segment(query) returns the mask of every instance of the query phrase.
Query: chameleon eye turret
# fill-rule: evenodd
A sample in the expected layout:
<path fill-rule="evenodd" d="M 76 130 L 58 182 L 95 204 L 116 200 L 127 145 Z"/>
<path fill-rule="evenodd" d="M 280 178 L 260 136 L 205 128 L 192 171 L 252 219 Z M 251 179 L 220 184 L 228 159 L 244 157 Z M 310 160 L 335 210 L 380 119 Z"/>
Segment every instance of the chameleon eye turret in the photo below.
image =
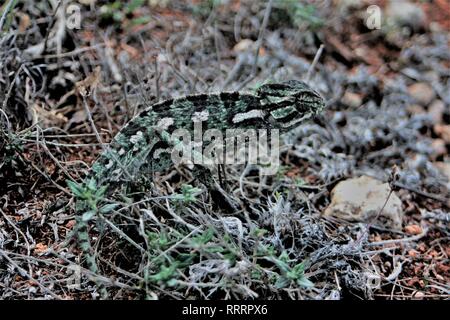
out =
<path fill-rule="evenodd" d="M 324 101 L 320 94 L 313 90 L 305 82 L 294 80 L 290 80 L 282 83 L 268 84 L 261 86 L 256 93 L 261 100 L 262 107 L 269 112 L 269 116 L 268 120 L 274 127 L 284 131 L 290 130 L 305 120 L 320 112 L 324 107 Z"/>

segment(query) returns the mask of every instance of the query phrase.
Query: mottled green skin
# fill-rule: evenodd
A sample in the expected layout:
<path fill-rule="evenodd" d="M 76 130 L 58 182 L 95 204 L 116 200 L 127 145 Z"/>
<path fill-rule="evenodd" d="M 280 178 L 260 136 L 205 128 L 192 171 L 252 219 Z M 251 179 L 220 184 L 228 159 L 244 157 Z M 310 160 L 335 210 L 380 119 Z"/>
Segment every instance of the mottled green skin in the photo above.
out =
<path fill-rule="evenodd" d="M 152 171 L 158 171 L 163 170 L 172 165 L 170 161 L 149 164 L 152 160 L 152 155 L 155 149 L 171 146 L 160 139 L 154 139 L 158 136 L 154 126 L 160 118 L 173 118 L 173 125 L 166 130 L 169 133 L 178 128 L 193 130 L 194 123 L 193 119 L 195 112 L 208 111 L 208 119 L 202 122 L 203 131 L 214 128 L 225 131 L 227 129 L 277 129 L 286 132 L 299 124 L 295 123 L 291 126 L 284 126 L 293 119 L 306 119 L 318 113 L 323 109 L 324 103 L 320 95 L 301 82 L 293 81 L 284 83 L 278 84 L 266 84 L 259 88 L 255 94 L 235 92 L 228 92 L 193 95 L 158 103 L 145 110 L 128 123 L 117 135 L 111 143 L 108 151 L 103 153 L 92 167 L 92 172 L 87 178 L 95 177 L 98 186 L 111 182 L 122 182 L 137 174 L 144 163 Z M 250 118 L 237 124 L 232 121 L 237 114 L 244 114 L 252 110 L 262 110 L 265 114 L 263 118 Z M 142 132 L 142 138 L 138 139 L 137 132 Z"/>
<path fill-rule="evenodd" d="M 324 102 L 321 96 L 302 82 L 292 80 L 283 83 L 262 85 L 255 93 L 228 92 L 193 95 L 157 103 L 145 110 L 129 122 L 117 135 L 112 141 L 108 150 L 103 153 L 94 164 L 90 173 L 84 182 L 95 179 L 97 187 L 108 186 L 106 194 L 110 195 L 116 190 L 137 176 L 144 169 L 154 171 L 164 170 L 173 164 L 169 158 L 153 159 L 153 153 L 158 149 L 171 147 L 170 142 L 162 138 L 179 128 L 187 129 L 192 132 L 194 124 L 193 119 L 198 113 L 207 112 L 207 119 L 202 121 L 203 131 L 210 129 L 224 130 L 229 129 L 279 129 L 282 133 L 296 126 L 301 122 L 320 112 L 324 106 Z M 90 248 L 87 222 L 82 222 L 79 218 L 78 225 L 79 241 L 82 248 Z M 86 260 L 92 272 L 96 272 L 97 268 L 91 249 L 85 251 Z M 156 124 L 163 118 L 171 119 L 173 124 L 162 130 Z M 77 214 L 82 214 L 87 208 L 86 203 L 77 203 Z"/>

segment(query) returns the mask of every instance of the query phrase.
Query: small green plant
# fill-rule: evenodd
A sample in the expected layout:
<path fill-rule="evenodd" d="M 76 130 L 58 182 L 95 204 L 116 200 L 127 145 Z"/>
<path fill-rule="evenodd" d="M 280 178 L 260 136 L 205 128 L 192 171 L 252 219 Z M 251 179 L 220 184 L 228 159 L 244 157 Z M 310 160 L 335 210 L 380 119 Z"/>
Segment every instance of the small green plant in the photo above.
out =
<path fill-rule="evenodd" d="M 174 282 L 179 264 L 175 260 L 171 265 L 167 266 L 166 265 L 162 265 L 159 272 L 153 275 L 148 276 L 148 280 L 152 281 L 150 282 L 161 283 L 166 282 L 169 286 L 173 286 Z"/>
<path fill-rule="evenodd" d="M 146 4 L 146 0 L 133 0 L 126 2 L 119 1 L 115 1 L 112 3 L 103 5 L 100 9 L 100 16 L 102 20 L 107 21 L 111 20 L 115 23 L 120 26 L 127 17 L 130 18 L 127 25 L 130 26 L 142 25 L 147 23 L 151 20 L 150 16 L 146 15 L 134 16 L 133 14 L 138 11 Z"/>
<path fill-rule="evenodd" d="M 198 200 L 197 199 L 196 197 L 202 190 L 198 188 L 192 186 L 188 184 L 183 184 L 181 188 L 181 194 L 178 194 L 174 195 L 174 199 L 178 201 L 180 201 L 184 203 L 192 203 Z"/>
<path fill-rule="evenodd" d="M 238 254 L 238 250 L 235 246 L 230 237 L 224 236 L 221 240 L 217 239 L 217 232 L 212 227 L 187 239 L 185 233 L 174 229 L 169 232 L 165 231 L 153 232 L 148 232 L 147 235 L 149 242 L 149 252 L 151 259 L 151 263 L 150 267 L 146 269 L 144 278 L 146 282 L 159 286 L 169 286 L 173 287 L 179 285 L 179 277 L 189 271 L 187 269 L 195 263 L 203 260 L 207 257 L 211 257 L 218 258 L 229 261 L 230 266 L 234 266 L 237 260 Z"/>
<path fill-rule="evenodd" d="M 210 228 L 208 230 L 199 235 L 192 238 L 192 241 L 193 247 L 197 248 L 202 246 L 206 244 L 212 240 L 214 235 L 214 230 Z"/>
<path fill-rule="evenodd" d="M 277 7 L 285 11 L 285 12 L 290 18 L 292 22 L 295 26 L 300 27 L 305 24 L 308 29 L 315 30 L 320 28 L 325 24 L 324 20 L 317 15 L 317 10 L 315 6 L 310 4 L 304 4 L 299 1 L 279 0 L 275 2 L 276 7 Z"/>
<path fill-rule="evenodd" d="M 107 186 L 98 187 L 95 179 L 90 179 L 87 184 L 79 184 L 73 181 L 68 180 L 67 183 L 68 186 L 71 190 L 74 196 L 80 200 L 82 200 L 86 207 L 86 211 L 82 214 L 81 221 L 86 222 L 90 220 L 98 213 L 104 214 L 108 213 L 116 208 L 118 204 L 106 204 L 100 207 L 99 206 L 100 203 L 103 202 L 105 193 L 107 189 Z"/>
<path fill-rule="evenodd" d="M 192 7 L 192 11 L 194 15 L 198 15 L 202 17 L 206 17 L 210 15 L 212 10 L 218 6 L 222 4 L 222 0 L 204 0 L 206 1 L 201 1 L 197 4 Z"/>
<path fill-rule="evenodd" d="M 307 261 L 300 262 L 292 267 L 289 264 L 289 259 L 287 253 L 283 252 L 278 258 L 273 257 L 273 261 L 281 271 L 281 275 L 276 278 L 275 286 L 278 288 L 284 288 L 288 286 L 293 282 L 298 285 L 302 287 L 311 287 L 315 285 L 306 277 L 305 273 L 305 269 Z"/>
<path fill-rule="evenodd" d="M 291 166 L 285 165 L 280 165 L 278 168 L 276 175 L 277 180 L 280 180 L 284 178 L 291 168 Z"/>
<path fill-rule="evenodd" d="M 294 180 L 294 185 L 297 187 L 301 187 L 306 185 L 306 181 L 303 179 L 299 177 L 296 177 L 292 180 Z"/>
<path fill-rule="evenodd" d="M 4 165 L 14 164 L 17 158 L 17 153 L 21 153 L 24 151 L 23 144 L 22 140 L 16 134 L 12 133 L 7 134 L 0 130 L 0 137 L 3 141 L 2 145 L 3 147 L 2 149 L 0 145 L 0 158 L 3 162 L 1 163 L 0 168 Z"/>

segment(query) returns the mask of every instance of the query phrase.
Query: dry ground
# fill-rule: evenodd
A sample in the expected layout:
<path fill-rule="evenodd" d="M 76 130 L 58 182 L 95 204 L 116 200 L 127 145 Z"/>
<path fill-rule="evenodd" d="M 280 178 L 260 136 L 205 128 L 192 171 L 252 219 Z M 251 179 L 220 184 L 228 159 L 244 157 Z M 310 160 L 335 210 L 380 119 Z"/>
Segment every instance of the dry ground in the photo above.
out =
<path fill-rule="evenodd" d="M 384 18 L 390 14 L 389 1 L 367 1 L 352 5 L 352 1 L 323 1 L 298 3 L 293 1 L 131 1 L 125 2 L 86 0 L 77 2 L 37 1 L 7 1 L 2 5 L 0 49 L 0 299 L 93 299 L 99 297 L 91 277 L 107 283 L 111 299 L 253 298 L 272 299 L 441 299 L 449 297 L 449 182 L 438 166 L 450 160 L 450 96 L 449 5 L 446 0 L 413 2 L 425 18 L 383 24 L 382 30 L 369 30 L 364 23 L 364 14 L 371 3 L 380 6 Z M 282 155 L 283 166 L 276 176 L 260 180 L 250 167 L 227 166 L 227 196 L 240 207 L 234 214 L 221 207 L 186 168 L 174 168 L 157 176 L 153 185 L 140 194 L 139 201 L 126 195 L 103 201 L 120 204 L 103 222 L 91 227 L 101 274 L 93 275 L 86 270 L 72 234 L 74 227 L 74 198 L 65 181 L 70 180 L 81 182 L 95 158 L 124 124 L 145 107 L 163 99 L 199 92 L 252 89 L 265 82 L 304 78 L 328 100 L 325 114 L 289 133 Z M 330 192 L 338 182 L 365 174 L 389 183 L 394 193 L 400 197 L 405 214 L 401 231 L 322 216 L 330 201 Z M 81 10 L 80 30 L 68 27 L 70 15 L 62 9 L 75 2 Z M 379 286 L 368 285 L 373 278 L 381 280 Z"/>

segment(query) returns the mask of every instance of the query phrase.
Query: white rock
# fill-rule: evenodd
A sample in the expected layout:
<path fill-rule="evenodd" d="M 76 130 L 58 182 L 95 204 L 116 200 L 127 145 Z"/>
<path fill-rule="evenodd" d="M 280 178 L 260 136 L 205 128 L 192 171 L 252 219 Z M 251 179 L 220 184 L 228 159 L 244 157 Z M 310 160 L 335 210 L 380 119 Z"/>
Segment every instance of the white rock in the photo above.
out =
<path fill-rule="evenodd" d="M 443 118 L 445 111 L 445 104 L 440 100 L 436 100 L 432 102 L 429 107 L 428 110 L 429 115 L 432 117 L 433 121 L 433 123 L 438 124 L 442 123 L 443 122 Z"/>
<path fill-rule="evenodd" d="M 418 82 L 420 83 L 415 83 L 408 87 L 408 89 L 409 93 L 416 102 L 424 106 L 426 106 L 431 103 L 431 102 L 435 97 L 435 93 L 432 87 L 428 84 L 423 82 Z"/>
<path fill-rule="evenodd" d="M 388 183 L 383 183 L 373 178 L 365 176 L 340 182 L 332 191 L 332 198 L 331 203 L 325 211 L 323 215 L 337 217 L 345 220 L 367 222 L 380 223 L 390 228 L 397 229 L 401 229 L 403 215 L 402 206 L 402 202 L 394 192 L 389 196 L 390 190 Z"/>
<path fill-rule="evenodd" d="M 236 44 L 233 48 L 233 51 L 237 53 L 239 53 L 249 51 L 254 49 L 256 44 L 253 40 L 249 39 L 242 39 L 241 41 Z"/>
<path fill-rule="evenodd" d="M 362 98 L 359 94 L 347 91 L 342 98 L 342 102 L 348 106 L 352 108 L 357 108 L 361 106 L 362 102 Z"/>

